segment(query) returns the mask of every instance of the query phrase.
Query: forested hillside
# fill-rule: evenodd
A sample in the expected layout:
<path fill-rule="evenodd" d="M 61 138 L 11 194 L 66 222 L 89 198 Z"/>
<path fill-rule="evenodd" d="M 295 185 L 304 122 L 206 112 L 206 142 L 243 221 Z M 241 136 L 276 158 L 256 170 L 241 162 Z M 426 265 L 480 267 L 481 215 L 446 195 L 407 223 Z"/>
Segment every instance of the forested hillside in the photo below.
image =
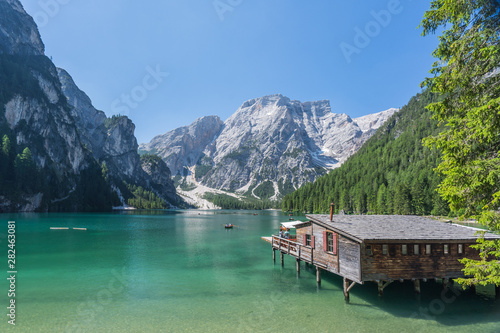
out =
<path fill-rule="evenodd" d="M 422 139 L 441 130 L 436 121 L 431 119 L 432 113 L 425 108 L 428 104 L 437 100 L 437 96 L 429 92 L 425 92 L 414 97 L 367 141 L 359 151 L 345 162 L 341 167 L 318 179 L 313 183 L 309 183 L 284 198 L 282 208 L 286 211 L 303 211 L 321 213 L 329 211 L 330 203 L 334 202 L 336 211 L 343 210 L 347 213 L 399 214 L 442 215 L 450 213 L 448 207 L 435 190 L 442 179 L 433 170 L 439 163 L 439 153 L 422 146 Z"/>

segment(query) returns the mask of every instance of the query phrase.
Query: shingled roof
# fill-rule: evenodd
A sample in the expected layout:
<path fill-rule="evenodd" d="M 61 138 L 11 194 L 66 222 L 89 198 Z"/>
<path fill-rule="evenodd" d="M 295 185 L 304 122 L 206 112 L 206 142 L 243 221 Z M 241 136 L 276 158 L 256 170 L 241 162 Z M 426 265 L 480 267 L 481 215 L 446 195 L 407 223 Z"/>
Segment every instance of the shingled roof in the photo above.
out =
<path fill-rule="evenodd" d="M 329 215 L 305 215 L 308 219 L 333 231 L 342 234 L 360 242 L 368 240 L 375 241 L 380 241 L 384 240 L 395 241 L 403 240 L 410 241 L 436 241 L 440 240 L 461 241 L 476 241 L 478 237 L 476 229 L 458 225 L 445 223 L 429 218 L 417 216 L 399 215 L 334 215 L 331 223 Z M 484 239 L 500 239 L 500 235 L 490 233 L 486 233 Z"/>

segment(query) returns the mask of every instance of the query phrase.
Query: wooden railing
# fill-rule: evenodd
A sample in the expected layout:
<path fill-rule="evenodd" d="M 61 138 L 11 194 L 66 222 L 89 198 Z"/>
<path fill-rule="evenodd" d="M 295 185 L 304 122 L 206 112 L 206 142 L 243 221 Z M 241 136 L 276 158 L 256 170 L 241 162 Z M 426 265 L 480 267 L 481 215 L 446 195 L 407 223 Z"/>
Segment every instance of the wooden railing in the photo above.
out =
<path fill-rule="evenodd" d="M 296 242 L 289 239 L 281 238 L 275 235 L 272 235 L 272 244 L 273 248 L 293 256 L 301 260 L 312 263 L 312 249 L 310 246 L 306 246 Z"/>

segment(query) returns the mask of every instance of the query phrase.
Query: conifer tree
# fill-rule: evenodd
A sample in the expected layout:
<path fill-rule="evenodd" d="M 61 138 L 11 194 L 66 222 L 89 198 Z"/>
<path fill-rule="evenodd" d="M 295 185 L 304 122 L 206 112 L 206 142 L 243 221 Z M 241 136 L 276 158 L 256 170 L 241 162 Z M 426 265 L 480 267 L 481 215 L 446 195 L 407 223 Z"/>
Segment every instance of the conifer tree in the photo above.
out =
<path fill-rule="evenodd" d="M 439 187 L 439 192 L 454 211 L 461 211 L 463 218 L 475 217 L 494 232 L 500 233 L 500 52 L 500 2 L 496 0 L 433 0 L 422 21 L 423 35 L 434 33 L 439 29 L 444 29 L 440 37 L 440 42 L 433 54 L 437 59 L 431 71 L 434 76 L 425 80 L 424 85 L 443 96 L 443 100 L 428 106 L 445 129 L 440 134 L 427 139 L 426 144 L 440 149 L 442 160 L 437 169 L 444 177 Z M 475 248 L 480 250 L 481 260 L 464 259 L 466 278 L 458 281 L 466 285 L 479 284 L 484 285 L 488 283 L 500 284 L 500 241 L 486 241 L 481 237 Z"/>

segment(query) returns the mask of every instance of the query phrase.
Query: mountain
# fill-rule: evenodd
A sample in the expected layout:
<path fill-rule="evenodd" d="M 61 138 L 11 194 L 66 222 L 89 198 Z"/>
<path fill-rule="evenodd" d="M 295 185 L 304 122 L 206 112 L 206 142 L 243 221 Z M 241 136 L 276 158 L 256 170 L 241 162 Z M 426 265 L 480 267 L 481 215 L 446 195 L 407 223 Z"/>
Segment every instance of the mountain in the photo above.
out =
<path fill-rule="evenodd" d="M 191 189 L 201 185 L 213 190 L 239 194 L 248 198 L 276 200 L 298 188 L 305 183 L 314 181 L 318 177 L 339 166 L 351 155 L 359 149 L 363 144 L 386 119 L 398 110 L 392 109 L 369 116 L 358 118 L 362 126 L 345 114 L 332 114 L 329 101 L 299 102 L 278 94 L 254 99 L 247 101 L 228 119 L 223 124 L 218 117 L 206 117 L 199 119 L 189 126 L 174 130 L 163 135 L 155 137 L 150 143 L 140 145 L 140 151 L 158 153 L 171 168 L 177 179 L 186 175 L 186 180 L 192 184 Z"/>
<path fill-rule="evenodd" d="M 303 211 L 321 213 L 328 212 L 333 201 L 336 211 L 362 213 L 416 215 L 446 215 L 450 210 L 435 190 L 441 182 L 440 176 L 434 172 L 440 158 L 437 150 L 424 147 L 421 139 L 439 133 L 440 129 L 432 118 L 432 112 L 426 109 L 427 105 L 438 100 L 437 96 L 427 91 L 414 97 L 398 112 L 388 119 L 357 153 L 350 157 L 342 166 L 319 178 L 313 183 L 306 184 L 298 190 L 286 196 L 283 201 L 283 209 L 287 211 Z"/>
<path fill-rule="evenodd" d="M 167 180 L 171 175 L 166 165 L 153 167 L 150 159 L 141 159 L 137 152 L 138 145 L 134 135 L 135 125 L 126 117 L 107 118 L 103 112 L 95 109 L 87 95 L 80 90 L 66 71 L 57 68 L 44 54 L 44 46 L 33 19 L 26 13 L 18 0 L 5 0 L 0 3 L 0 173 L 0 211 L 106 210 L 116 205 L 141 196 L 151 197 L 165 207 L 180 202 L 172 183 Z"/>
<path fill-rule="evenodd" d="M 222 130 L 224 123 L 216 116 L 207 116 L 198 119 L 189 126 L 181 127 L 162 135 L 157 136 L 151 140 L 148 144 L 140 144 L 140 151 L 147 151 L 161 156 L 165 161 L 167 165 L 174 174 L 183 174 L 187 172 L 186 167 L 194 165 L 204 156 L 204 150 L 212 143 Z"/>

